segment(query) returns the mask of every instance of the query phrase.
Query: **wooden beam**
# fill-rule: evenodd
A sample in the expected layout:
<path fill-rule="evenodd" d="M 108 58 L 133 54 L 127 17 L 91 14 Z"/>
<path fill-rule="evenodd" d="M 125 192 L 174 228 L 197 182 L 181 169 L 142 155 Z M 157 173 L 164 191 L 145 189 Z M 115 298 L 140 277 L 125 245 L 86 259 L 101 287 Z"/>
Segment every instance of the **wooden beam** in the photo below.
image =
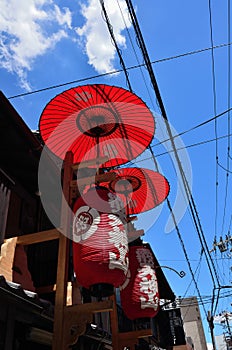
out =
<path fill-rule="evenodd" d="M 126 346 L 133 344 L 137 344 L 137 339 L 152 336 L 152 329 L 145 329 L 128 332 L 118 333 L 118 325 L 116 305 L 112 297 L 111 300 L 107 300 L 100 302 L 95 302 L 77 305 L 68 306 L 64 308 L 64 318 L 65 320 L 64 335 L 66 339 L 66 346 L 74 344 L 78 337 L 85 332 L 87 322 L 91 322 L 91 313 L 97 313 L 111 311 L 111 320 L 113 348 L 114 350 L 118 350 Z"/>
<path fill-rule="evenodd" d="M 82 313 L 78 313 L 70 312 L 65 315 L 63 322 L 62 344 L 62 345 L 57 347 L 57 350 L 66 350 L 70 349 L 70 345 L 74 345 L 77 341 L 79 336 L 85 333 L 87 323 L 92 323 L 93 317 L 92 313 L 90 312 Z"/>
<path fill-rule="evenodd" d="M 75 170 L 82 168 L 84 168 L 96 165 L 97 166 L 103 164 L 109 160 L 109 157 L 105 156 L 104 157 L 100 157 L 95 159 L 84 161 L 83 161 L 80 163 L 76 163 L 72 164 L 72 169 Z"/>
<path fill-rule="evenodd" d="M 56 291 L 56 284 L 52 285 L 37 287 L 35 291 L 37 292 L 35 293 L 42 294 L 48 294 L 53 292 Z"/>
<path fill-rule="evenodd" d="M 127 237 L 128 235 L 128 241 L 131 242 L 136 239 L 139 238 L 139 237 L 144 235 L 144 230 L 136 230 L 128 232 Z"/>
<path fill-rule="evenodd" d="M 94 183 L 108 182 L 113 181 L 116 177 L 116 173 L 114 172 L 109 172 L 111 173 L 97 174 L 94 176 L 87 177 L 81 178 L 77 178 L 76 180 L 72 180 L 70 183 L 70 185 L 73 189 L 73 187 L 77 187 Z"/>
<path fill-rule="evenodd" d="M 65 309 L 65 314 L 76 313 L 76 314 L 81 313 L 90 313 L 88 312 L 94 313 L 98 313 L 112 311 L 113 309 L 113 301 L 111 300 L 103 300 L 105 301 L 94 302 L 81 304 L 68 306 Z"/>
<path fill-rule="evenodd" d="M 59 238 L 58 264 L 57 267 L 56 290 L 54 318 L 53 340 L 52 349 L 55 350 L 64 350 L 69 349 L 65 346 L 64 331 L 64 307 L 66 306 L 67 290 L 68 263 L 69 249 L 69 240 L 65 235 L 60 233 Z M 63 189 L 63 194 L 64 196 L 62 204 L 61 213 L 61 224 L 62 232 L 64 232 L 68 237 L 70 233 L 70 223 L 71 223 L 69 202 L 70 198 L 70 187 L 69 185 L 72 178 L 73 170 L 72 172 L 73 156 L 72 152 L 67 152 L 64 162 Z"/>
<path fill-rule="evenodd" d="M 129 222 L 138 220 L 138 217 L 136 216 L 128 216 L 126 219 L 127 222 L 129 223 Z"/>
<path fill-rule="evenodd" d="M 120 340 L 120 342 L 124 342 L 125 341 L 130 340 L 147 337 L 152 336 L 152 330 L 150 329 L 139 329 L 141 330 L 137 330 L 129 332 L 122 332 L 118 333 L 118 336 Z M 125 345 L 127 345 L 126 343 Z"/>
<path fill-rule="evenodd" d="M 57 239 L 59 238 L 59 230 L 55 228 L 56 229 L 47 230 L 34 233 L 20 236 L 18 236 L 17 243 L 17 244 L 24 245 L 28 245 L 46 241 Z"/>
<path fill-rule="evenodd" d="M 14 260 L 16 243 L 17 241 L 17 237 L 13 237 L 6 240 L 4 240 L 4 242 L 0 248 L 0 274 L 2 274 L 5 278 L 5 279 L 9 281 L 13 281 L 13 275 L 12 271 Z"/>
<path fill-rule="evenodd" d="M 118 328 L 118 318 L 117 307 L 116 298 L 115 294 L 109 298 L 113 301 L 113 309 L 110 313 L 111 332 L 112 334 L 112 348 L 115 350 L 120 350 L 120 347 L 118 333 L 119 333 Z"/>
<path fill-rule="evenodd" d="M 119 345 L 119 349 L 122 350 L 128 347 L 132 350 L 133 349 L 135 349 L 135 345 L 139 344 L 138 343 L 138 339 L 147 337 L 152 336 L 152 330 L 150 329 L 140 329 L 142 330 L 138 330 L 127 332 L 122 332 L 118 333 Z"/>
<path fill-rule="evenodd" d="M 70 345 L 72 345 L 76 343 L 80 335 L 84 334 L 86 327 L 87 323 L 91 323 L 93 318 L 93 313 L 107 312 L 113 310 L 113 304 L 112 300 L 104 300 L 106 301 L 88 303 L 68 306 L 64 307 L 64 311 L 63 318 L 64 316 L 63 337 L 64 341 L 62 350 L 64 349 L 68 349 Z"/>

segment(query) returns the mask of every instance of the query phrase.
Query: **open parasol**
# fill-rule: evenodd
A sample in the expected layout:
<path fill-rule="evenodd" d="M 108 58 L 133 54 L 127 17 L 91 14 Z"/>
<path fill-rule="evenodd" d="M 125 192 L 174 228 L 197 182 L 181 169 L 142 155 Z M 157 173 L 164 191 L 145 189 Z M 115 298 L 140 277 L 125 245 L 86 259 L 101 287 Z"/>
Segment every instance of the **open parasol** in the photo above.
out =
<path fill-rule="evenodd" d="M 103 183 L 102 185 L 109 188 L 109 189 L 117 194 L 117 196 L 121 198 L 124 204 L 126 211 L 127 215 L 136 214 L 147 211 L 157 206 L 163 202 L 167 198 L 170 189 L 169 184 L 165 177 L 158 172 L 149 169 L 139 168 L 122 168 L 120 169 L 115 169 L 113 173 L 116 173 L 116 178 L 108 183 Z"/>
<path fill-rule="evenodd" d="M 111 86 L 102 84 L 94 84 L 75 87 L 65 91 L 55 97 L 47 104 L 42 113 L 40 118 L 39 127 L 42 138 L 48 148 L 55 154 L 63 160 L 67 151 L 72 151 L 75 163 L 107 156 L 108 158 L 107 162 L 98 166 L 107 168 L 123 164 L 135 158 L 145 150 L 149 145 L 153 137 L 155 129 L 155 125 L 153 116 L 151 112 L 144 102 L 136 95 L 120 87 Z"/>

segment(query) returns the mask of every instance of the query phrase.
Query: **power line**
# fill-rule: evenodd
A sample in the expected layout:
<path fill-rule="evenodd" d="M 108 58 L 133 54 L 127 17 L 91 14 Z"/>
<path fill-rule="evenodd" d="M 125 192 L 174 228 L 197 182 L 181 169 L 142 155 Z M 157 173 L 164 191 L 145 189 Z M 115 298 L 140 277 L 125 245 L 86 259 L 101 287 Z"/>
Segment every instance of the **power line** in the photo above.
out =
<path fill-rule="evenodd" d="M 186 261 L 188 265 L 189 270 L 192 277 L 192 281 L 194 282 L 198 295 L 203 307 L 205 313 L 207 316 L 206 308 L 205 310 L 204 305 L 199 288 L 193 271 L 187 253 L 182 237 L 178 226 L 176 220 L 175 216 L 173 211 L 169 200 L 167 198 L 167 204 L 171 214 L 175 227 L 178 237 L 182 247 Z"/>
<path fill-rule="evenodd" d="M 121 51 L 118 46 L 117 43 L 116 39 L 114 35 L 113 28 L 110 22 L 106 9 L 104 4 L 104 0 L 99 0 L 101 5 L 103 14 L 105 18 L 105 21 L 107 25 L 110 35 L 116 50 L 120 60 L 120 65 L 121 65 L 126 78 L 127 85 L 130 91 L 132 92 L 132 88 L 130 82 L 126 66 L 125 65 L 123 58 L 121 54 Z"/>
<path fill-rule="evenodd" d="M 216 88 L 215 67 L 214 51 L 213 46 L 213 32 L 212 15 L 211 0 L 208 0 L 209 19 L 210 31 L 211 54 L 212 70 L 212 81 L 213 87 L 212 85 L 213 93 L 213 105 L 214 115 L 218 114 L 217 113 L 217 103 Z M 216 143 L 215 143 L 216 163 L 216 202 L 215 223 L 215 240 L 216 238 L 217 227 L 218 217 L 218 163 L 217 165 L 218 160 L 218 156 L 217 131 L 217 121 L 215 118 L 215 129 L 214 127 L 215 133 Z"/>
<path fill-rule="evenodd" d="M 123 69 L 116 69 L 118 70 L 114 70 L 104 73 L 82 78 L 67 82 L 53 85 L 49 86 L 39 89 L 19 94 L 8 97 L 8 99 L 12 99 L 26 96 L 58 88 L 63 87 L 74 84 L 81 83 L 91 80 L 123 72 Z M 164 58 L 157 60 L 151 61 L 151 64 L 155 64 L 164 62 L 177 59 L 184 57 L 201 53 L 206 52 L 212 49 L 213 48 L 209 47 L 207 48 L 200 49 L 193 51 L 192 51 L 177 55 Z M 141 63 L 141 64 L 134 65 L 129 67 L 126 67 L 127 70 L 131 70 L 136 69 L 141 67 L 145 67 L 145 63 Z M 213 47 L 215 49 L 226 47 L 232 45 L 232 41 L 228 43 L 224 43 Z"/>
<path fill-rule="evenodd" d="M 189 304 L 185 304 L 185 306 L 189 306 L 191 305 L 195 306 L 199 305 L 200 306 L 208 304 L 211 304 L 212 296 L 207 296 L 209 297 L 203 297 L 202 300 L 199 300 L 198 296 L 197 298 L 197 302 L 193 302 Z M 223 299 L 228 298 L 232 296 L 232 293 L 229 293 L 225 295 L 221 295 L 220 294 L 219 299 Z M 184 298 L 191 298 L 191 294 L 190 296 L 185 296 Z M 183 297 L 180 296 L 180 299 L 182 299 Z"/>
<path fill-rule="evenodd" d="M 232 110 L 232 108 L 230 108 L 225 111 L 203 122 L 194 126 L 191 128 L 179 133 L 178 134 L 173 136 L 173 140 L 174 139 L 192 131 L 207 124 L 216 119 L 217 119 L 226 114 Z M 152 148 L 156 146 L 158 146 L 166 142 L 170 141 L 170 138 L 169 138 L 154 144 L 156 145 L 152 145 Z M 227 135 L 228 137 L 228 134 Z"/>
<path fill-rule="evenodd" d="M 227 164 L 226 169 L 227 167 L 226 178 L 226 185 L 224 205 L 223 218 L 222 228 L 221 235 L 224 231 L 225 219 L 227 205 L 228 189 L 229 182 L 230 166 L 230 136 L 228 136 L 227 149 Z M 231 51 L 229 46 L 227 58 L 228 62 L 228 72 L 227 76 L 228 84 L 227 101 L 228 107 L 226 108 L 230 108 L 231 102 L 231 96 L 230 98 L 231 90 L 230 86 L 231 82 L 231 62 L 230 64 L 231 58 Z M 230 40 L 231 23 L 230 20 L 230 0 L 228 0 L 227 5 L 227 24 L 228 40 Z M 230 111 L 228 111 L 228 112 L 227 133 L 230 134 L 230 126 L 231 118 Z"/>
<path fill-rule="evenodd" d="M 120 5 L 119 0 L 117 0 L 117 3 L 123 20 L 125 28 L 126 28 L 127 34 L 129 38 L 130 43 L 133 50 L 133 52 L 140 70 L 141 75 L 149 97 L 151 103 L 153 107 L 154 110 L 155 108 L 155 107 L 153 103 L 153 100 L 151 96 L 150 91 L 147 84 L 144 73 L 142 69 L 143 66 L 141 65 L 140 67 L 139 59 L 136 51 L 133 42 L 131 35 L 126 23 L 124 16 L 124 14 Z"/>
<path fill-rule="evenodd" d="M 175 149 L 178 151 L 180 151 L 185 149 L 194 147 L 199 146 L 212 142 L 216 141 L 216 139 L 214 138 L 212 139 L 211 139 L 199 142 L 189 145 L 188 145 L 181 147 Z M 150 156 L 142 159 L 141 160 L 139 159 L 135 161 L 129 163 L 139 163 L 144 161 L 149 160 L 153 158 L 154 157 Z M 174 152 L 174 150 L 169 150 L 155 155 L 156 158 L 161 156 L 166 155 L 172 152 Z M 225 135 L 218 137 L 218 140 L 223 139 L 228 137 L 228 135 Z M 229 135 L 232 136 L 232 133 Z M 156 145 L 152 146 L 153 147 Z"/>
<path fill-rule="evenodd" d="M 196 282 L 198 282 L 199 277 L 200 273 L 200 269 L 202 261 L 203 253 L 203 251 L 201 251 L 200 260 L 199 258 L 198 264 L 195 270 L 194 275 L 195 276 L 198 271 L 198 275 L 196 279 Z M 187 293 L 190 288 L 192 283 L 194 282 L 192 278 L 187 288 L 186 289 L 185 294 L 184 292 L 183 298 L 186 297 Z"/>

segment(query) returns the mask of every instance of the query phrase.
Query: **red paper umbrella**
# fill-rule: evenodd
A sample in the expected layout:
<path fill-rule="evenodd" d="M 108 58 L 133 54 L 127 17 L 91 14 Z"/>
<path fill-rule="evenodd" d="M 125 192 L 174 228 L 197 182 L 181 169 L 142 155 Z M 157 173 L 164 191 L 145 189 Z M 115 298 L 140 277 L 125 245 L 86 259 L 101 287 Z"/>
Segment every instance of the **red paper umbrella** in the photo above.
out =
<path fill-rule="evenodd" d="M 106 156 L 109 160 L 98 166 L 105 167 L 111 167 L 125 163 L 133 159 L 143 152 L 149 145 L 153 137 L 155 128 L 153 115 L 143 101 L 136 95 L 122 88 L 100 84 L 95 84 L 76 87 L 65 91 L 54 98 L 47 104 L 41 115 L 39 125 L 41 135 L 48 148 L 59 157 L 63 159 L 67 151 L 72 151 L 74 155 L 74 162 L 80 162 Z"/>
<path fill-rule="evenodd" d="M 90 190 L 76 201 L 73 209 L 75 213 L 73 223 L 73 254 L 74 270 L 76 274 L 78 282 L 84 287 L 90 289 L 91 293 L 96 296 L 100 295 L 105 296 L 110 295 L 113 291 L 112 287 L 118 287 L 124 283 L 128 269 L 128 245 L 127 234 L 123 222 L 122 211 L 116 203 L 118 203 L 116 196 L 105 188 L 99 187 Z"/>
<path fill-rule="evenodd" d="M 146 317 L 153 317 L 159 312 L 159 295 L 158 286 L 155 269 L 155 261 L 149 245 L 144 245 L 140 246 L 133 246 L 129 247 L 129 271 L 127 280 L 121 288 L 120 294 L 121 296 L 121 305 L 126 316 L 130 319 L 134 319 Z"/>
<path fill-rule="evenodd" d="M 149 169 L 139 168 L 122 168 L 113 171 L 116 173 L 116 178 L 112 181 L 103 185 L 107 186 L 111 190 L 117 194 L 122 200 L 126 209 L 126 214 L 137 214 L 151 209 L 157 206 L 165 200 L 168 195 L 170 189 L 169 184 L 165 177 L 159 173 Z"/>

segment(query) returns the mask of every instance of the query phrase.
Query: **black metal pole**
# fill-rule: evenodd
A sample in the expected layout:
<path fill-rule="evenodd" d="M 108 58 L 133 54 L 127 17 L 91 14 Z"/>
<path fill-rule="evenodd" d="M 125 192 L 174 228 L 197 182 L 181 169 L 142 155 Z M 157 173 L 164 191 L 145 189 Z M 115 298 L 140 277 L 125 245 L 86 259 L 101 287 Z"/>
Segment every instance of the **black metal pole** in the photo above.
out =
<path fill-rule="evenodd" d="M 214 329 L 213 316 L 211 316 L 211 312 L 209 311 L 208 310 L 207 322 L 208 320 L 210 330 L 212 343 L 213 347 L 213 350 L 217 350 L 216 347 L 215 339 L 214 335 L 214 331 L 213 331 Z"/>

